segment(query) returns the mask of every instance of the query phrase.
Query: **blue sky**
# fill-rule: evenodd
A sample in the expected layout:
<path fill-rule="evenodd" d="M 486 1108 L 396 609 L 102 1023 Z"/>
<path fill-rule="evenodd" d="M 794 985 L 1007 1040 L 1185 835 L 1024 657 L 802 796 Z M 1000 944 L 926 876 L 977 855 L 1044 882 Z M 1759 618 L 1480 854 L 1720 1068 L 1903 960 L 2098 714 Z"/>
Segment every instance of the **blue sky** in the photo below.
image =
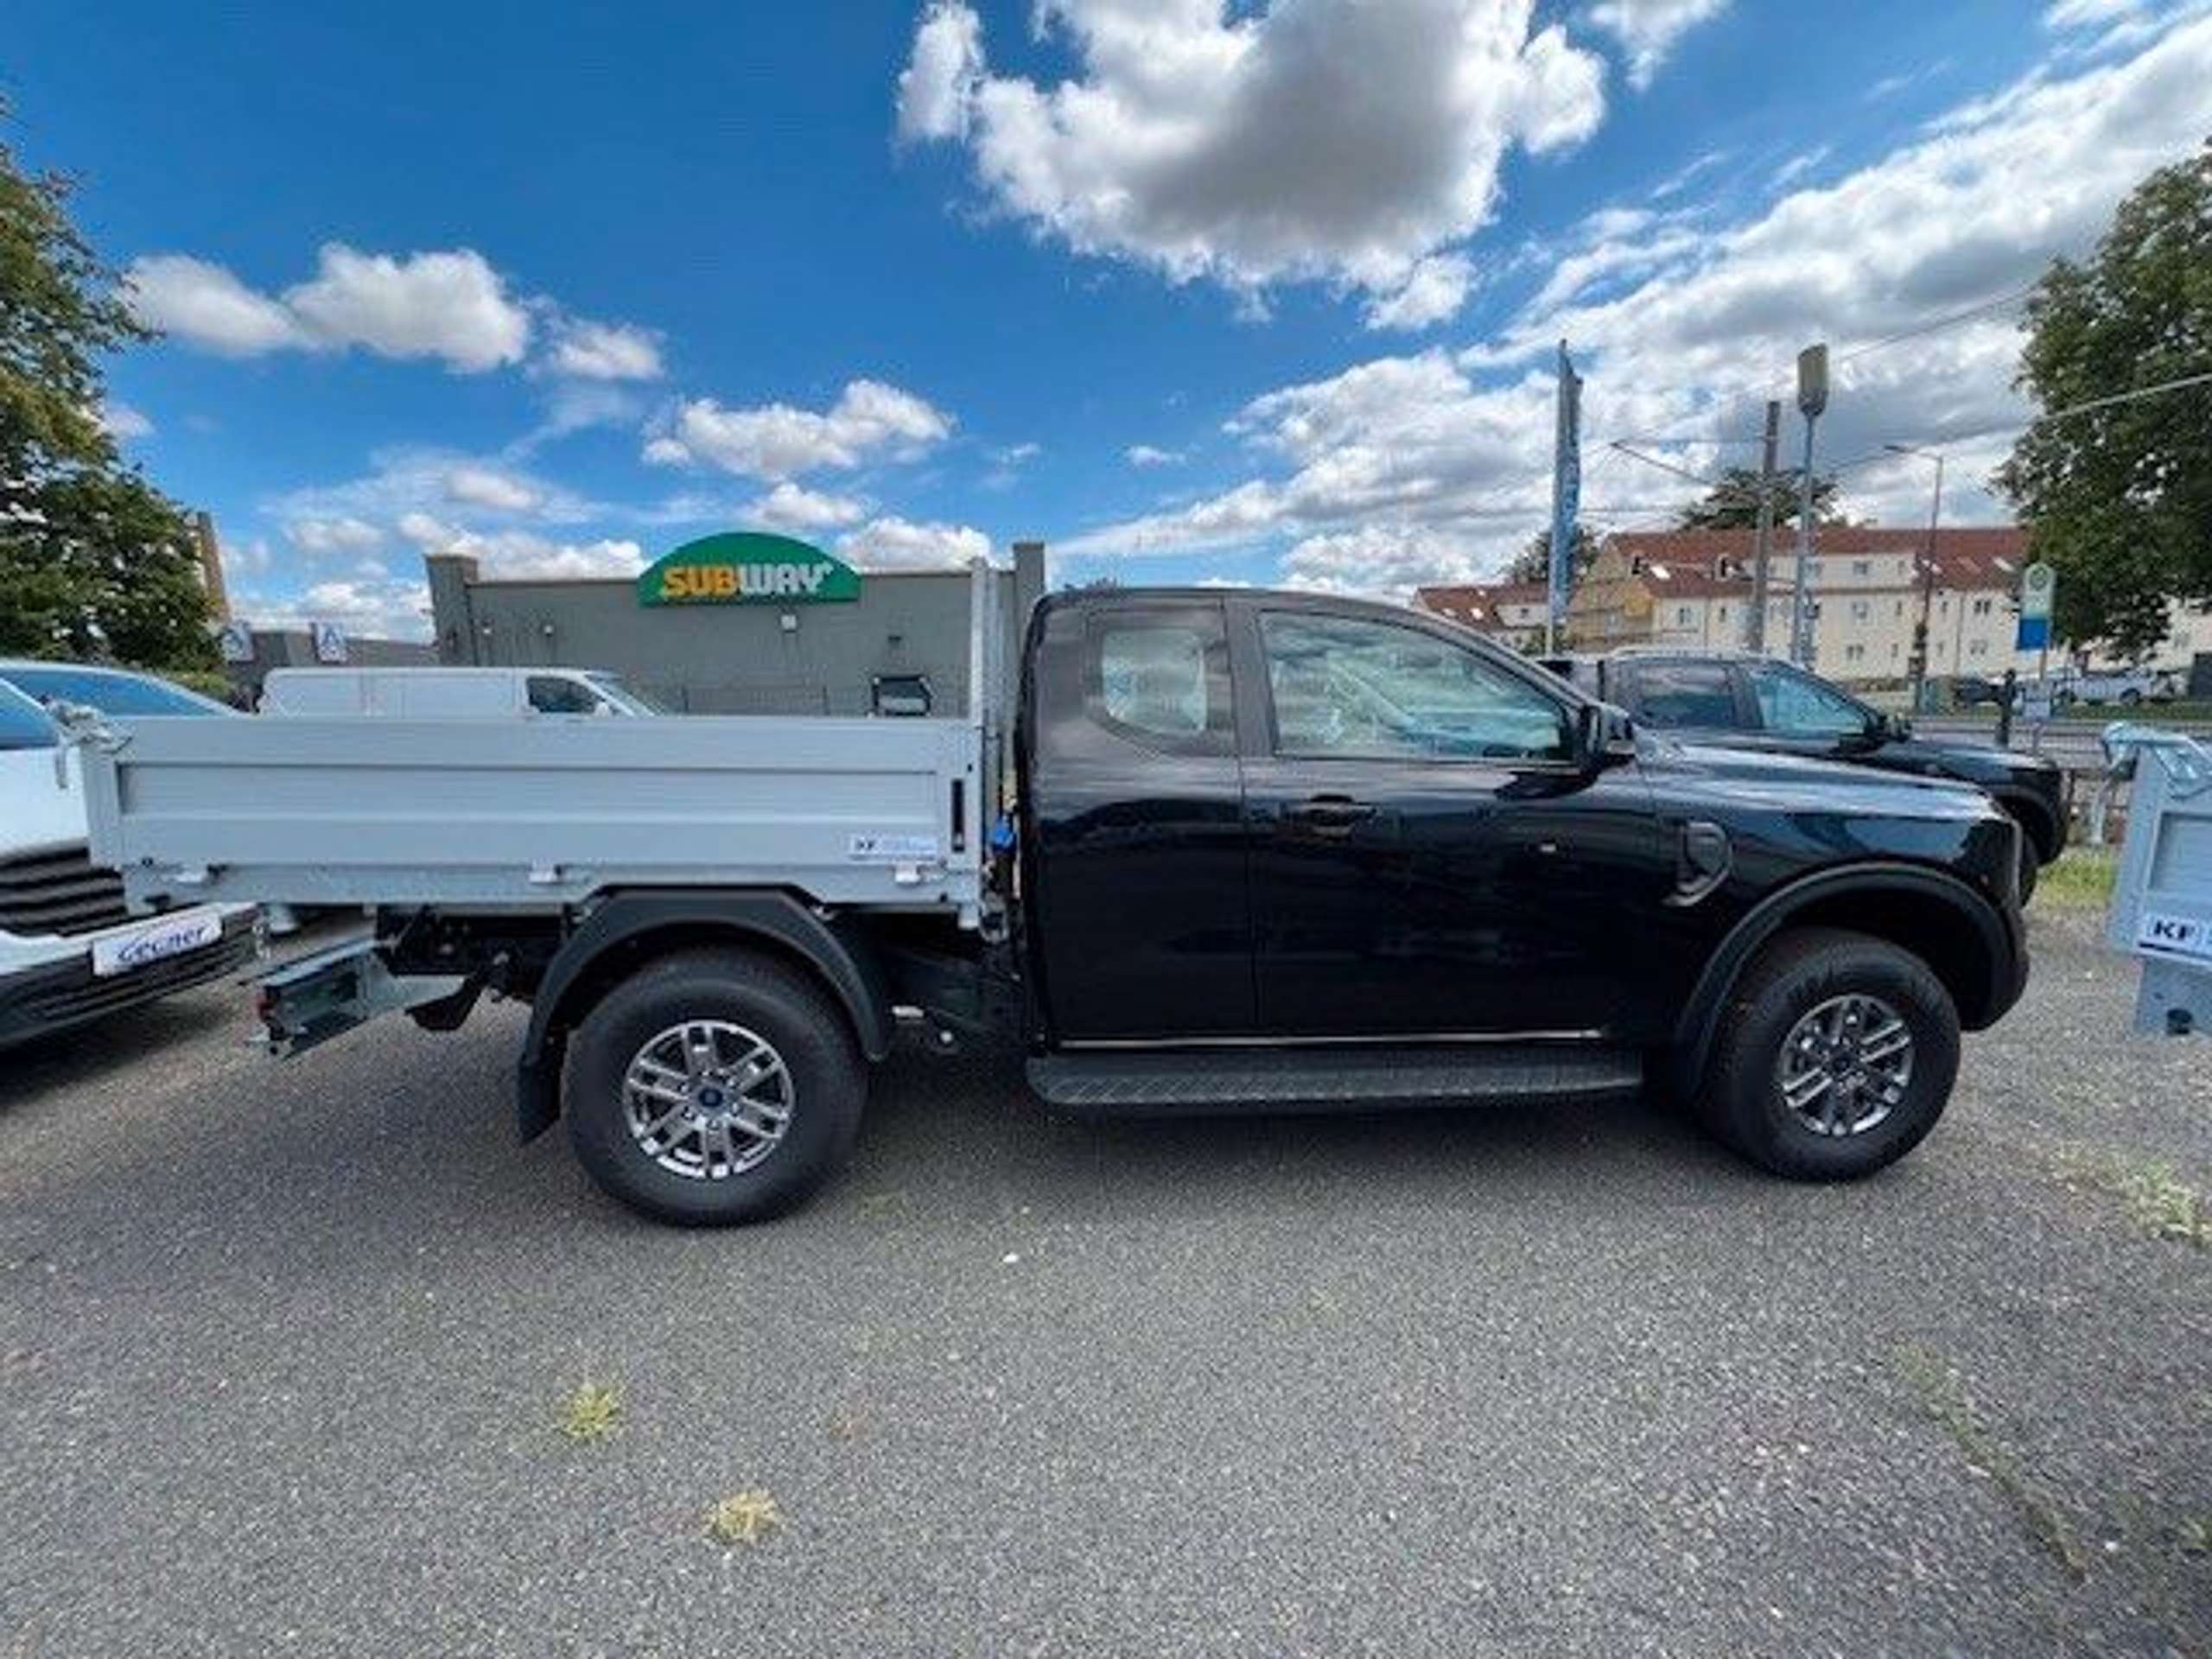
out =
<path fill-rule="evenodd" d="M 215 513 L 248 609 L 419 632 L 423 551 L 473 550 L 495 572 L 617 573 L 703 531 L 748 524 L 787 529 L 869 563 L 926 563 L 1043 536 L 1063 577 L 1262 581 L 1382 592 L 1490 571 L 1544 522 L 1551 341 L 1575 342 L 1592 447 L 1584 498 L 1600 528 L 1654 523 L 1694 486 L 1605 447 L 1629 436 L 1694 472 L 1725 461 L 1808 339 L 1848 354 L 1823 449 L 1867 516 L 1916 520 L 1928 486 L 1916 462 L 1862 459 L 1893 439 L 1941 446 L 1954 458 L 1946 518 L 1988 519 L 2001 509 L 1980 485 L 2018 424 L 2016 295 L 2053 253 L 2082 249 L 2134 178 L 2204 138 L 2212 30 L 2205 5 L 1625 0 L 1529 6 L 1525 0 L 1081 0 L 621 7 L 268 6 L 209 28 L 190 7 L 15 0 L 0 67 L 18 155 L 78 176 L 79 219 L 168 337 L 114 364 L 110 416 L 130 454 L 172 494 Z"/>

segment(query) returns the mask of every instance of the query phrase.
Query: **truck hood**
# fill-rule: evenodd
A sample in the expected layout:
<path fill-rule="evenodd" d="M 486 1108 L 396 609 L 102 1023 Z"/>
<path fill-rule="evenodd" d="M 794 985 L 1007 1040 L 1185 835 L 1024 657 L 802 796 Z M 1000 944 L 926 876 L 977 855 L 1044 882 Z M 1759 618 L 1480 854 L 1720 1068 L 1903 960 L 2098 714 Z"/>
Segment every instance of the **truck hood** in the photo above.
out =
<path fill-rule="evenodd" d="M 1669 779 L 1676 788 L 1690 788 L 1701 780 L 1737 798 L 1776 810 L 1839 810 L 1856 814 L 1899 817 L 1973 818 L 2001 816 L 1999 809 L 1977 785 L 1948 779 L 1920 777 L 1846 763 L 1727 747 L 1638 733 L 1638 763 L 1648 773 Z"/>
<path fill-rule="evenodd" d="M 86 843 L 89 827 L 78 753 L 73 749 L 66 754 L 66 782 L 57 778 L 54 748 L 0 750 L 0 858 Z"/>

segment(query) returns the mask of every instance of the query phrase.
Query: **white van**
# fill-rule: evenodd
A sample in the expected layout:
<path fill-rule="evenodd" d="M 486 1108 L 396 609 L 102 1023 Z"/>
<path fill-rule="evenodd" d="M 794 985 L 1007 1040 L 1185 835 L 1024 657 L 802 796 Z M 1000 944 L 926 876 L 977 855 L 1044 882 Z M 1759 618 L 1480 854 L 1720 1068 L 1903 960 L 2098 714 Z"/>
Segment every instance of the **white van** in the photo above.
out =
<path fill-rule="evenodd" d="M 402 718 L 491 718 L 555 715 L 641 717 L 668 712 L 606 671 L 552 667 L 302 667 L 273 669 L 265 677 L 258 709 L 264 715 L 312 716 L 376 716 Z"/>

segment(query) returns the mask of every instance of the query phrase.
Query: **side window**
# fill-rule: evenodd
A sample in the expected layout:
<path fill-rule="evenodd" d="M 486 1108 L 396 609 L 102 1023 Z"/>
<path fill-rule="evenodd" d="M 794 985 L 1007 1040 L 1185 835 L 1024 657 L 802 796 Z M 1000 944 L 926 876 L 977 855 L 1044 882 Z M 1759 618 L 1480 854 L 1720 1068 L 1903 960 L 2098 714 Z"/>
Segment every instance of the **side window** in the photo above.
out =
<path fill-rule="evenodd" d="M 1233 747 L 1226 642 L 1219 611 L 1209 607 L 1182 612 L 1114 611 L 1103 614 L 1091 629 L 1090 683 L 1086 701 L 1092 718 L 1110 730 L 1167 753 L 1228 754 Z"/>
<path fill-rule="evenodd" d="M 1632 706 L 1636 719 L 1656 728 L 1732 728 L 1740 725 L 1728 665 L 1720 663 L 1656 661 L 1635 664 L 1631 671 Z"/>
<path fill-rule="evenodd" d="M 1294 613 L 1268 613 L 1260 619 L 1278 753 L 1287 754 L 1535 760 L 1564 759 L 1571 751 L 1566 709 L 1537 688 L 1473 652 L 1413 628 L 1358 619 Z"/>
<path fill-rule="evenodd" d="M 549 676 L 531 676 L 526 683 L 526 696 L 531 710 L 543 714 L 592 714 L 598 710 L 600 698 L 588 687 L 570 679 Z"/>
<path fill-rule="evenodd" d="M 3 683 L 0 683 L 0 751 L 55 747 L 57 741 L 56 728 L 49 716 L 35 703 Z"/>
<path fill-rule="evenodd" d="M 1813 677 L 1770 663 L 1753 667 L 1750 672 L 1764 727 L 1771 731 L 1796 735 L 1836 736 L 1857 734 L 1866 728 L 1866 715 L 1859 705 Z"/>

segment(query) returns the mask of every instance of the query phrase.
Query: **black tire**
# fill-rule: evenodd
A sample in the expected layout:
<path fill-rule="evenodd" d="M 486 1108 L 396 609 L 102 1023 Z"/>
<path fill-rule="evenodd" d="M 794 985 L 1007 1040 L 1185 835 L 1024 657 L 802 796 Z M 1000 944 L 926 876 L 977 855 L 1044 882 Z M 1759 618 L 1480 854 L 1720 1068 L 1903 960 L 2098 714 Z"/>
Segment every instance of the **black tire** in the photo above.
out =
<path fill-rule="evenodd" d="M 2040 855 L 2035 843 L 2024 828 L 2018 863 L 2018 901 L 2024 908 L 2035 891 L 2041 868 Z"/>
<path fill-rule="evenodd" d="M 804 976 L 776 962 L 738 950 L 698 950 L 659 958 L 612 990 L 590 1011 L 571 1042 L 565 1114 L 574 1153 L 594 1181 L 611 1197 L 655 1218 L 683 1225 L 739 1224 L 772 1218 L 802 1202 L 843 1163 L 856 1138 L 866 1094 L 866 1071 L 842 1012 Z M 722 1021 L 752 1033 L 772 1047 L 791 1077 L 790 1117 L 780 1139 L 755 1166 L 712 1177 L 684 1174 L 666 1167 L 632 1135 L 626 1113 L 624 1080 L 632 1060 L 656 1034 L 694 1020 Z"/>
<path fill-rule="evenodd" d="M 1788 931 L 1764 947 L 1743 973 L 1730 999 L 1700 1095 L 1701 1116 L 1708 1128 L 1752 1161 L 1778 1175 L 1804 1180 L 1839 1180 L 1865 1177 L 1905 1154 L 1933 1128 L 1948 1103 L 1960 1060 L 1960 1026 L 1955 1005 L 1945 987 L 1918 957 L 1885 941 L 1839 930 L 1808 929 Z M 1783 1102 L 1776 1075 L 1783 1044 L 1802 1016 L 1831 999 L 1853 992 L 1879 998 L 1904 1021 L 1912 1039 L 1912 1068 L 1900 1099 L 1884 1119 L 1860 1132 L 1841 1136 L 1823 1135 L 1802 1122 Z"/>
<path fill-rule="evenodd" d="M 2123 706 L 2133 708 L 2139 706 L 2143 701 L 2143 696 L 2140 690 L 2133 688 L 2128 688 L 2121 691 L 2118 700 Z"/>

